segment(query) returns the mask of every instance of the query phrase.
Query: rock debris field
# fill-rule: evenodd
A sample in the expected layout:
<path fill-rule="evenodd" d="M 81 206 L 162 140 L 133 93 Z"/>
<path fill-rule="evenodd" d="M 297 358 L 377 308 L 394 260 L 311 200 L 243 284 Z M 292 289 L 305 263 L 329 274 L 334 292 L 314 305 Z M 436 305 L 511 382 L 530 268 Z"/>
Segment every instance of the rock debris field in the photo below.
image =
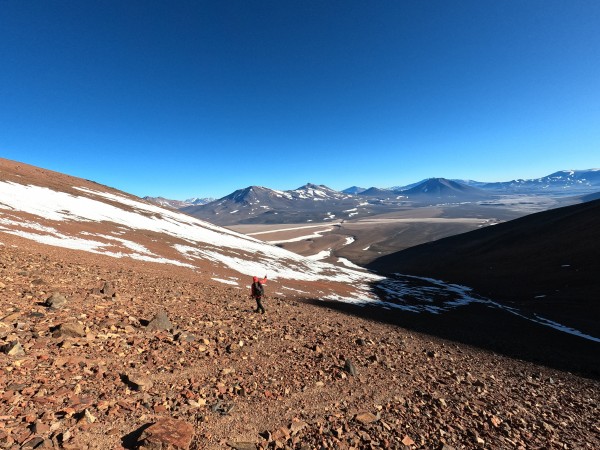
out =
<path fill-rule="evenodd" d="M 0 449 L 62 448 L 67 449 L 454 449 L 486 448 L 491 449 L 600 449 L 599 382 L 461 345 L 305 302 L 300 296 L 275 294 L 281 286 L 276 282 L 267 284 L 266 315 L 256 314 L 247 290 L 216 283 L 189 269 L 135 261 L 128 261 L 40 246 L 29 249 L 7 243 L 0 248 Z"/>

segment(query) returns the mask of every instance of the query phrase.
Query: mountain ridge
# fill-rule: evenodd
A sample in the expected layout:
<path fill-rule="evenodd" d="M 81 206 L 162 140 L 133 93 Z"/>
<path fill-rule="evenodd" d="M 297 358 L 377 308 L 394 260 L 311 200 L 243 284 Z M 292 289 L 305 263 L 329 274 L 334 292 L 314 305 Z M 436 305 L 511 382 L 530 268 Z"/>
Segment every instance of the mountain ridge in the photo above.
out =
<path fill-rule="evenodd" d="M 329 190 L 340 194 L 359 195 L 369 190 L 376 195 L 379 193 L 385 195 L 391 192 L 396 193 L 407 191 L 433 179 L 446 180 L 464 185 L 480 188 L 484 190 L 510 192 L 515 192 L 524 191 L 527 189 L 534 189 L 538 191 L 542 189 L 548 190 L 548 188 L 554 186 L 554 189 L 561 191 L 569 188 L 574 189 L 589 190 L 594 191 L 596 186 L 600 191 L 600 169 L 594 168 L 590 169 L 561 170 L 537 179 L 517 179 L 501 182 L 490 182 L 470 180 L 454 179 L 449 179 L 441 177 L 433 177 L 424 179 L 407 185 L 384 188 L 373 186 L 369 188 L 365 188 L 354 186 L 338 191 L 328 188 L 324 185 L 317 185 L 312 183 L 308 183 L 300 188 L 276 192 L 292 192 L 310 186 L 321 186 Z M 170 201 L 178 202 L 182 200 L 169 200 Z M 184 203 L 190 200 L 183 200 Z"/>

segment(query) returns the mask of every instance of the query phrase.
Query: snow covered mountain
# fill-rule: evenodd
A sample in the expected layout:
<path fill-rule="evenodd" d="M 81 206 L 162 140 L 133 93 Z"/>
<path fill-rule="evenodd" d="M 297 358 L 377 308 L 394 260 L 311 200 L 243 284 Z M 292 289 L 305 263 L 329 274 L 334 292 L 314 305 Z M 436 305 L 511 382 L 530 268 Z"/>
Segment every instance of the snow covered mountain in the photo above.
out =
<path fill-rule="evenodd" d="M 196 205 L 200 205 L 208 203 L 215 200 L 212 198 L 193 198 L 185 200 L 179 200 L 167 199 L 163 197 L 153 197 L 147 196 L 142 198 L 147 201 L 158 205 L 175 209 L 181 209 L 187 207 Z"/>
<path fill-rule="evenodd" d="M 600 169 L 589 169 L 587 170 L 567 170 L 559 171 L 543 177 L 535 179 L 521 179 L 504 182 L 486 183 L 478 183 L 479 187 L 483 189 L 504 192 L 520 193 L 543 194 L 555 194 L 572 195 L 576 193 L 591 193 L 596 191 L 600 191 Z"/>
<path fill-rule="evenodd" d="M 317 185 L 309 183 L 294 190 L 287 191 L 293 198 L 300 199 L 305 199 L 321 201 L 330 200 L 342 200 L 352 198 L 352 196 L 348 194 L 331 189 L 324 185 Z"/>
<path fill-rule="evenodd" d="M 307 184 L 296 189 L 287 191 L 274 190 L 259 186 L 252 186 L 238 190 L 220 199 L 204 205 L 182 208 L 184 212 L 219 225 L 226 225 L 244 223 L 295 223 L 311 221 L 320 222 L 337 218 L 348 218 L 351 210 L 356 215 L 357 209 L 362 203 L 359 199 L 351 195 L 339 192 L 322 185 Z"/>

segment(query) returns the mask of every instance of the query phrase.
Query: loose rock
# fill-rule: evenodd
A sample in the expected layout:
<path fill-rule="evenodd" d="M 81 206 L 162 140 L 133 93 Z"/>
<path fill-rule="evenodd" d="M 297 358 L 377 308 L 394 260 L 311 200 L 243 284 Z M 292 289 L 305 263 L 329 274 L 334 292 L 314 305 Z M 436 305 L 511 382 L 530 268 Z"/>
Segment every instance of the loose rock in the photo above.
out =
<path fill-rule="evenodd" d="M 162 419 L 145 429 L 142 434 L 139 441 L 138 448 L 142 450 L 187 450 L 191 443 L 194 432 L 194 428 L 191 424 L 184 421 L 169 418 L 167 419 Z"/>
<path fill-rule="evenodd" d="M 67 303 L 67 301 L 66 297 L 57 292 L 56 292 L 51 295 L 51 296 L 47 298 L 44 304 L 46 306 L 50 308 L 51 309 L 55 310 L 63 308 Z"/>
<path fill-rule="evenodd" d="M 161 309 L 155 316 L 148 324 L 146 328 L 147 331 L 160 331 L 164 330 L 168 331 L 173 329 L 173 325 L 169 319 L 165 311 Z"/>

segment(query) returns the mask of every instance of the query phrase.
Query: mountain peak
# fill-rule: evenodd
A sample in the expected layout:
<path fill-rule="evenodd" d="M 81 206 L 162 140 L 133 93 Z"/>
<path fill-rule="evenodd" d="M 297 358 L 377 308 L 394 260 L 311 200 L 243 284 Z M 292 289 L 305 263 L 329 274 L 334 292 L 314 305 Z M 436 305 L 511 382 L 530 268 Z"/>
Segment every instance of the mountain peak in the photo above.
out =
<path fill-rule="evenodd" d="M 442 199 L 446 198 L 450 199 L 459 200 L 476 197 L 482 197 L 487 195 L 483 190 L 461 183 L 443 178 L 430 178 L 415 186 L 400 193 L 409 197 L 413 196 L 420 197 L 426 196 L 427 197 Z"/>

